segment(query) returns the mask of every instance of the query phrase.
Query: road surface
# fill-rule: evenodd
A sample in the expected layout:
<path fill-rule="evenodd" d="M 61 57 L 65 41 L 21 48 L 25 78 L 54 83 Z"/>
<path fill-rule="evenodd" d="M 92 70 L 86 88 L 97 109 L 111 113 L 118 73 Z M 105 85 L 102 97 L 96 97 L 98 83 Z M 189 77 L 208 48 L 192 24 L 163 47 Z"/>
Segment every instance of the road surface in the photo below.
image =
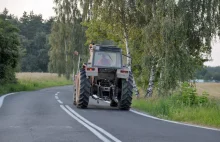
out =
<path fill-rule="evenodd" d="M 107 102 L 100 102 L 98 105 L 95 100 L 91 99 L 88 109 L 78 109 L 72 105 L 72 96 L 73 90 L 71 86 L 66 86 L 62 87 L 57 87 L 39 90 L 40 91 L 24 92 L 16 93 L 5 98 L 1 97 L 0 103 L 3 101 L 2 107 L 0 104 L 0 142 L 100 142 L 104 141 L 141 142 L 220 142 L 220 131 L 182 125 L 154 119 L 137 114 L 131 111 L 121 111 L 114 108 L 111 108 Z"/>

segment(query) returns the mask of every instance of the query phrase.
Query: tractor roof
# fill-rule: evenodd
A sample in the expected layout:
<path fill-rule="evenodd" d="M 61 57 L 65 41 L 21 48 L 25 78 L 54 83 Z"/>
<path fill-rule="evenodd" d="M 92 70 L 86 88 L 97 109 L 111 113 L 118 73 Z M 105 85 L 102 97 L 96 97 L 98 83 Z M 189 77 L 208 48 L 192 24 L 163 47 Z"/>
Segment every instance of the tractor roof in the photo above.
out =
<path fill-rule="evenodd" d="M 95 45 L 93 48 L 94 50 L 99 51 L 108 51 L 117 52 L 121 52 L 122 51 L 121 48 L 116 47 L 118 46 L 112 45 Z"/>

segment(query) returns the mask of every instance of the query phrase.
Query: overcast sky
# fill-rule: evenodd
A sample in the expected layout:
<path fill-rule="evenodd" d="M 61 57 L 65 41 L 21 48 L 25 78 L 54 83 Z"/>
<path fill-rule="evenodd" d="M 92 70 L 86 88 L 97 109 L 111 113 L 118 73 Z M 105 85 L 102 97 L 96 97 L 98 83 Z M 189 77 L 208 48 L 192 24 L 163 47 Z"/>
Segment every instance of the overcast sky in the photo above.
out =
<path fill-rule="evenodd" d="M 52 8 L 53 6 L 53 0 L 0 0 L 0 12 L 2 12 L 5 7 L 9 10 L 9 13 L 13 14 L 16 16 L 21 17 L 24 11 L 25 11 L 29 12 L 33 10 L 35 14 L 42 14 L 43 18 L 46 19 L 50 17 L 50 16 L 54 16 L 55 14 Z M 220 66 L 220 42 L 218 41 L 219 42 L 214 42 L 212 52 L 212 57 L 213 61 L 205 63 L 205 65 L 214 66 Z"/>
<path fill-rule="evenodd" d="M 35 14 L 42 14 L 43 18 L 49 18 L 50 16 L 54 16 L 55 14 L 52 8 L 53 6 L 53 0 L 0 0 L 0 11 L 1 11 L 6 7 L 9 11 L 10 13 L 15 15 L 16 16 L 20 17 L 22 16 L 24 11 L 25 11 L 29 12 L 33 10 Z"/>

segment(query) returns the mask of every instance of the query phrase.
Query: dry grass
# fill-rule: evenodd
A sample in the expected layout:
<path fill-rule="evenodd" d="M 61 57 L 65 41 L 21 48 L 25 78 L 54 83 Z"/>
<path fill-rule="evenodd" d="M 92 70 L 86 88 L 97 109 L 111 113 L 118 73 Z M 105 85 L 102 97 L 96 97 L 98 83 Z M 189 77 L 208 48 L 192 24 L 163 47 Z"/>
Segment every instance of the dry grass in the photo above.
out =
<path fill-rule="evenodd" d="M 213 97 L 220 98 L 220 83 L 196 83 L 196 86 L 198 94 L 201 95 L 204 91 L 208 92 L 211 97 Z"/>
<path fill-rule="evenodd" d="M 19 81 L 15 84 L 5 84 L 0 86 L 0 97 L 3 93 L 4 94 L 11 92 L 28 91 L 40 89 L 57 86 L 71 85 L 73 82 L 70 80 L 68 80 L 64 77 L 58 77 L 58 75 L 57 74 L 45 73 L 16 73 L 16 77 L 18 80 Z"/>
<path fill-rule="evenodd" d="M 36 73 L 32 72 L 34 73 L 28 72 L 24 72 L 26 73 L 16 73 L 16 77 L 18 80 L 27 81 L 39 81 L 46 80 L 57 81 L 65 79 L 64 77 L 60 77 L 60 79 L 57 74 L 53 73 L 42 73 L 34 72 Z"/>

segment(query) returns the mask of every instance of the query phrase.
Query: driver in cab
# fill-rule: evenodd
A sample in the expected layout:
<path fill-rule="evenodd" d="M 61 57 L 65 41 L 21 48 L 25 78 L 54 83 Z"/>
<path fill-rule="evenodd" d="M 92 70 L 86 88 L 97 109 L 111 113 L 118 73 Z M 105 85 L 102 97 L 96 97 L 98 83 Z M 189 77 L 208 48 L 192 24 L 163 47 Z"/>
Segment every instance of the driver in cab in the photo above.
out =
<path fill-rule="evenodd" d="M 106 66 L 111 66 L 111 62 L 108 58 L 107 60 L 107 55 L 106 54 L 102 54 L 101 58 L 97 61 L 97 65 Z"/>

